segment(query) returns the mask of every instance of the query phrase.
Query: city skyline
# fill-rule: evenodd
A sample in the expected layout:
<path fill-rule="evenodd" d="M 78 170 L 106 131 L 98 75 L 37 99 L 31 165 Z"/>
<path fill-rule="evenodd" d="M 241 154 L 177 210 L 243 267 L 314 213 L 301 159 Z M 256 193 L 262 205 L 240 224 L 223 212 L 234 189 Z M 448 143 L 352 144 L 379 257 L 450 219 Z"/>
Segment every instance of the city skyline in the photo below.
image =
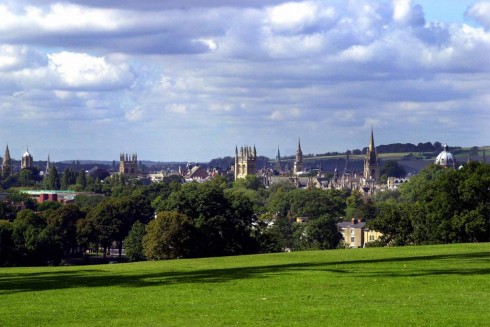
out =
<path fill-rule="evenodd" d="M 456 1 L 447 6 L 447 1 L 414 0 L 374 1 L 368 0 L 287 2 L 278 0 L 258 1 L 112 1 L 52 1 L 6 0 L 0 8 L 0 145 L 9 145 L 13 158 L 19 158 L 28 146 L 36 161 L 49 154 L 53 161 L 76 160 L 113 160 L 122 152 L 137 152 L 141 160 L 206 162 L 214 158 L 232 156 L 235 146 L 260 144 L 259 154 L 273 159 L 280 144 L 281 153 L 293 155 L 299 137 L 305 153 L 343 152 L 348 149 L 362 149 L 368 145 L 370 127 L 374 127 L 376 144 L 432 142 L 461 146 L 483 146 L 489 144 L 490 100 L 490 1 Z"/>

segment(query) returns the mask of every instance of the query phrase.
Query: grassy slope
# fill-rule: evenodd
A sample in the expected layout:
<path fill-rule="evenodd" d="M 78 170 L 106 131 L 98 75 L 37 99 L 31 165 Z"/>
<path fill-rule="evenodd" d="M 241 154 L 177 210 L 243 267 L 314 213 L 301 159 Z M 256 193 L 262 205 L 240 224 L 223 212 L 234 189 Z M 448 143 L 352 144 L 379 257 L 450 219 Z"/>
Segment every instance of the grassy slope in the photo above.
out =
<path fill-rule="evenodd" d="M 418 247 L 363 249 L 288 253 L 249 256 L 76 267 L 0 268 L 0 326 L 269 326 L 337 326 L 341 325 L 368 326 L 486 326 L 490 320 L 490 243 Z"/>

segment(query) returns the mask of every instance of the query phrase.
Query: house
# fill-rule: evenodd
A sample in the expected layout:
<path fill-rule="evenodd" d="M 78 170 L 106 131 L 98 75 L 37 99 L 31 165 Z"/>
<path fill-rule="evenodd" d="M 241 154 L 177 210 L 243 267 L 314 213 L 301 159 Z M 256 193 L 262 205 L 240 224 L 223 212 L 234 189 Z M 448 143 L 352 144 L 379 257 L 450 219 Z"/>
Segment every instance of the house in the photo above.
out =
<path fill-rule="evenodd" d="M 377 231 L 371 230 L 367 227 L 365 222 L 360 219 L 358 220 L 353 217 L 351 221 L 343 222 L 339 222 L 337 225 L 343 237 L 345 243 L 347 247 L 354 248 L 360 248 L 365 247 L 366 243 L 378 240 L 382 235 L 381 233 Z"/>

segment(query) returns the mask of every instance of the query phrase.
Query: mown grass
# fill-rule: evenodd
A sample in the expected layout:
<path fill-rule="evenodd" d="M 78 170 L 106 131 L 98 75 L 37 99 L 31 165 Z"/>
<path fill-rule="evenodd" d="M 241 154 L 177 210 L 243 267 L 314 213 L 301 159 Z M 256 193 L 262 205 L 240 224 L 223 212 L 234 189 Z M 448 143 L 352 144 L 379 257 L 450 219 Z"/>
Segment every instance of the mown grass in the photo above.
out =
<path fill-rule="evenodd" d="M 490 321 L 490 244 L 455 245 L 302 252 L 247 256 L 89 266 L 19 268 L 0 268 L 0 326 L 273 326 L 488 326 Z"/>

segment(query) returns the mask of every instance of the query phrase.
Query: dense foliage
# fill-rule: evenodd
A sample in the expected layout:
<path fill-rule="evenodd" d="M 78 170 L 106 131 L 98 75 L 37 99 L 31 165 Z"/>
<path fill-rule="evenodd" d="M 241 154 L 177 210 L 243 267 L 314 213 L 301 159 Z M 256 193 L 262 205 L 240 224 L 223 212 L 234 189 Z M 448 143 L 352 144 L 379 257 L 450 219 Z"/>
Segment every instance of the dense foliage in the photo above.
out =
<path fill-rule="evenodd" d="M 401 187 L 399 197 L 390 198 L 376 203 L 377 211 L 376 218 L 370 223 L 371 227 L 382 232 L 386 243 L 399 244 L 426 244 L 472 242 L 490 242 L 490 165 L 477 162 L 471 162 L 459 170 L 445 169 L 435 165 L 430 166 L 420 172 Z"/>
<path fill-rule="evenodd" d="M 332 249 L 342 246 L 342 238 L 337 226 L 338 221 L 354 218 L 365 218 L 369 227 L 383 233 L 383 238 L 374 245 L 400 245 L 490 241 L 490 165 L 472 162 L 459 170 L 429 166 L 404 184 L 399 191 L 384 191 L 368 199 L 358 192 L 314 189 L 296 189 L 294 184 L 286 182 L 274 184 L 265 189 L 258 177 L 252 176 L 233 182 L 221 176 L 203 183 L 186 183 L 178 176 L 167 177 L 162 182 L 145 185 L 137 180 L 114 175 L 97 182 L 83 172 L 66 169 L 60 177 L 54 169 L 44 182 L 74 189 L 96 189 L 106 195 L 97 197 L 85 196 L 76 197 L 74 204 L 65 205 L 49 202 L 38 204 L 24 194 L 12 192 L 8 200 L 0 203 L 0 265 L 58 264 L 75 260 L 86 262 L 101 251 L 100 261 L 104 259 L 112 248 L 120 257 L 124 246 L 127 260 L 163 259 L 233 255 L 316 249 Z M 396 164 L 385 165 L 386 171 L 397 169 Z"/>

